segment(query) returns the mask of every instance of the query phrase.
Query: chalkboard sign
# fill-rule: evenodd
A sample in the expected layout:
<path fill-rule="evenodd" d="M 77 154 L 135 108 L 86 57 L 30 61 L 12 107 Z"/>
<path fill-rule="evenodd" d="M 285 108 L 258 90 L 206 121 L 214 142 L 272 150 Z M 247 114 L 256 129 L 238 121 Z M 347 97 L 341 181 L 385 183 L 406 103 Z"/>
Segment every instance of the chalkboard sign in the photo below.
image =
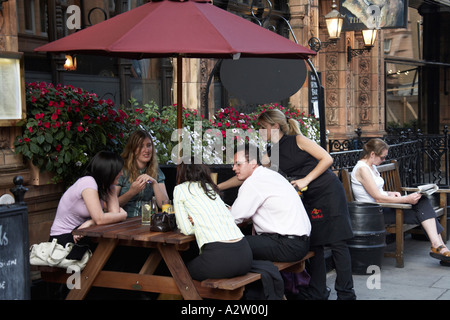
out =
<path fill-rule="evenodd" d="M 0 205 L 0 300 L 26 300 L 30 299 L 30 279 L 29 256 L 28 223 L 28 213 L 26 205 L 18 203 L 9 205 Z"/>

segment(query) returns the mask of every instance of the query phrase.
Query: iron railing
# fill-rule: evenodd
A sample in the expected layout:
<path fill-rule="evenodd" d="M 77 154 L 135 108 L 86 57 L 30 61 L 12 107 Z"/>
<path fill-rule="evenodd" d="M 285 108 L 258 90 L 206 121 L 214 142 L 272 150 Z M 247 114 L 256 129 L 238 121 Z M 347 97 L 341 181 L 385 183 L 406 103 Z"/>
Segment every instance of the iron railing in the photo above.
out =
<path fill-rule="evenodd" d="M 449 150 L 448 127 L 444 126 L 443 134 L 423 134 L 418 130 L 401 131 L 398 135 L 393 132 L 381 138 L 390 145 L 387 161 L 395 158 L 398 162 L 403 186 L 412 186 L 427 183 L 435 183 L 441 186 L 447 186 L 450 184 L 449 159 Z M 332 167 L 333 171 L 338 171 L 343 168 L 351 170 L 356 163 L 360 158 L 362 150 L 362 146 L 373 137 L 362 137 L 362 133 L 360 129 L 355 131 L 357 135 L 354 139 L 340 140 L 329 140 L 329 147 L 330 153 L 334 160 Z"/>

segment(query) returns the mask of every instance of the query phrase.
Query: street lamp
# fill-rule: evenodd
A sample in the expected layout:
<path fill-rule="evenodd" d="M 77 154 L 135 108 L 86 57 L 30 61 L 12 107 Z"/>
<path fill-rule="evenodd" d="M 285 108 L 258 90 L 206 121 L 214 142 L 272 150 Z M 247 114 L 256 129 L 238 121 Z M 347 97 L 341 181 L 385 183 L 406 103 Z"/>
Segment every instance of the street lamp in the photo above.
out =
<path fill-rule="evenodd" d="M 311 38 L 308 42 L 311 49 L 317 52 L 322 48 L 326 48 L 329 44 L 335 44 L 340 37 L 345 16 L 341 14 L 338 10 L 336 10 L 337 6 L 334 0 L 333 1 L 332 6 L 332 10 L 328 14 L 324 16 L 326 23 L 329 36 L 329 41 L 326 42 L 322 42 L 316 37 Z"/>
<path fill-rule="evenodd" d="M 332 9 L 333 10 L 326 15 L 325 14 L 325 19 L 329 36 L 329 40 L 335 41 L 339 39 L 340 37 L 341 32 L 345 16 L 341 14 L 338 10 L 336 10 L 337 5 L 336 5 L 334 0 L 333 0 Z"/>
<path fill-rule="evenodd" d="M 364 48 L 360 49 L 352 49 L 350 45 L 348 45 L 347 50 L 347 58 L 349 63 L 350 63 L 352 58 L 357 56 L 361 54 L 365 51 L 370 51 L 371 49 L 375 44 L 377 33 L 377 29 L 369 29 L 365 30 L 362 30 L 362 34 L 364 43 Z"/>

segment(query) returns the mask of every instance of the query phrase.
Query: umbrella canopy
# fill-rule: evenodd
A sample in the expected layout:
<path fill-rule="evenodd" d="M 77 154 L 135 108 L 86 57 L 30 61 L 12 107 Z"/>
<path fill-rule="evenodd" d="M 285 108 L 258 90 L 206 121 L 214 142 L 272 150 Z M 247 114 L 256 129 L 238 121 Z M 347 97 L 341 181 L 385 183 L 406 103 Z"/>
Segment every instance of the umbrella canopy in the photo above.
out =
<path fill-rule="evenodd" d="M 150 2 L 124 13 L 85 29 L 37 48 L 34 50 L 56 53 L 74 53 L 96 55 L 104 55 L 132 59 L 166 57 L 215 58 L 226 59 L 244 57 L 264 57 L 302 59 L 308 59 L 308 55 L 316 55 L 313 51 L 262 27 L 217 7 L 212 5 L 210 1 L 196 0 L 163 0 Z M 178 79 L 177 98 L 181 100 L 181 66 L 181 59 L 177 59 Z M 180 115 L 182 103 L 177 100 Z"/>

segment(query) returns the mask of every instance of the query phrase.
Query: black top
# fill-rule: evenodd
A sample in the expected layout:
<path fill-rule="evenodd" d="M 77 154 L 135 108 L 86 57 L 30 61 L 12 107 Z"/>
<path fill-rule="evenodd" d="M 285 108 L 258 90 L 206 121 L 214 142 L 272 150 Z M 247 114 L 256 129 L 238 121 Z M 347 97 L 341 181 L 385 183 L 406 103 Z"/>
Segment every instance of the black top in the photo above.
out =
<path fill-rule="evenodd" d="M 311 245 L 323 245 L 346 239 L 352 238 L 353 236 L 345 192 L 341 182 L 335 174 L 329 169 L 328 169 L 308 185 L 308 190 L 303 193 L 303 202 L 312 224 L 311 241 Z M 303 178 L 317 166 L 318 160 L 298 147 L 295 134 L 294 136 L 283 135 L 279 142 L 272 147 L 272 155 L 277 148 L 279 151 L 279 172 L 290 180 L 295 180 Z"/>

